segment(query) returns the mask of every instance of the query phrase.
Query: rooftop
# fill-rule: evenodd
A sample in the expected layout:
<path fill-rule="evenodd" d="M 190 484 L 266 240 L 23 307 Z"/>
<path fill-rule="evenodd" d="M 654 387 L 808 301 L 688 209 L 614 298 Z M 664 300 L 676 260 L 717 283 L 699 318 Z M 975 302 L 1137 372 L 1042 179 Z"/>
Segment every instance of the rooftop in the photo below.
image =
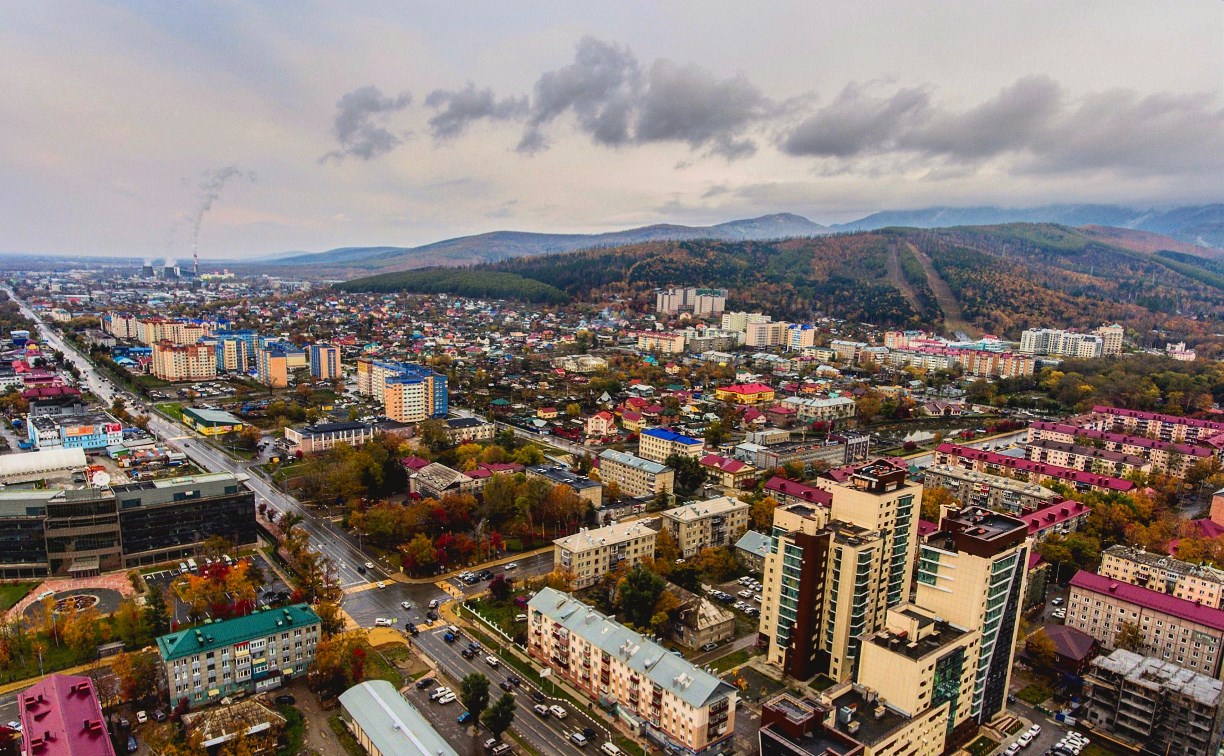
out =
<path fill-rule="evenodd" d="M 640 435 L 644 436 L 648 436 L 670 442 L 688 445 L 702 445 L 703 441 L 676 432 L 665 428 L 650 428 L 652 429 L 643 430 Z"/>
<path fill-rule="evenodd" d="M 1100 657 L 1092 661 L 1094 669 L 1123 676 L 1129 683 L 1157 691 L 1164 695 L 1172 692 L 1191 698 L 1197 703 L 1212 708 L 1219 704 L 1224 682 L 1166 661 L 1119 649 L 1105 657 Z"/>
<path fill-rule="evenodd" d="M 666 465 L 639 457 L 631 453 L 608 449 L 599 455 L 600 461 L 610 461 L 622 464 L 652 475 L 658 475 L 670 469 Z"/>
<path fill-rule="evenodd" d="M 163 660 L 171 660 L 229 646 L 244 641 L 267 636 L 291 628 L 298 628 L 320 623 L 320 617 L 306 604 L 298 604 L 280 609 L 254 612 L 245 616 L 217 622 L 161 636 L 156 641 Z"/>
<path fill-rule="evenodd" d="M 1108 596 L 1158 612 L 1190 621 L 1224 632 L 1224 610 L 1214 608 L 1146 588 L 1118 581 L 1089 572 L 1080 569 L 1070 582 L 1070 588 Z"/>
<path fill-rule="evenodd" d="M 929 476 L 933 475 L 942 476 L 965 482 L 1048 500 L 1053 500 L 1057 498 L 1056 493 L 1038 484 L 966 469 L 954 465 L 934 464 L 926 468 L 925 475 Z"/>
<path fill-rule="evenodd" d="M 1136 484 L 1132 481 L 1029 460 L 951 443 L 941 443 L 937 449 L 938 453 L 1021 471 L 1068 481 L 1073 483 L 1124 492 L 1135 490 Z"/>
<path fill-rule="evenodd" d="M 18 695 L 19 716 L 24 734 L 24 752 L 36 756 L 114 756 L 102 710 L 90 677 L 52 674 Z"/>
<path fill-rule="evenodd" d="M 872 693 L 856 684 L 846 686 L 846 690 L 831 701 L 836 710 L 835 730 L 867 745 L 874 745 L 890 735 L 909 722 L 910 718 L 884 704 Z"/>
<path fill-rule="evenodd" d="M 560 547 L 572 551 L 580 551 L 606 545 L 612 545 L 625 541 L 652 534 L 657 532 L 654 528 L 648 527 L 647 522 L 657 523 L 657 520 L 635 520 L 593 529 L 582 528 L 578 533 L 557 539 L 553 543 Z"/>
<path fill-rule="evenodd" d="M 742 509 L 747 510 L 749 504 L 729 495 L 666 510 L 660 514 L 665 517 L 680 522 L 692 522 L 705 517 L 719 515 Z"/>
<path fill-rule="evenodd" d="M 747 530 L 736 543 L 736 548 L 750 552 L 763 558 L 769 554 L 771 547 L 771 539 L 768 535 L 752 530 Z"/>
<path fill-rule="evenodd" d="M 600 487 L 601 484 L 586 477 L 578 474 L 565 467 L 554 465 L 529 466 L 526 470 L 532 474 L 537 475 L 555 483 L 566 484 L 577 490 L 584 490 L 594 487 Z"/>
<path fill-rule="evenodd" d="M 1141 548 L 1136 548 L 1121 544 L 1117 544 L 1106 549 L 1104 553 L 1111 556 L 1130 561 L 1178 575 L 1191 575 L 1210 582 L 1224 583 L 1224 571 L 1204 564 L 1200 565 L 1185 561 L 1163 554 L 1147 552 Z"/>
<path fill-rule="evenodd" d="M 427 719 L 386 680 L 371 680 L 354 686 L 340 695 L 339 700 L 344 709 L 380 753 L 401 756 L 458 756 L 458 752 L 434 729 Z"/>

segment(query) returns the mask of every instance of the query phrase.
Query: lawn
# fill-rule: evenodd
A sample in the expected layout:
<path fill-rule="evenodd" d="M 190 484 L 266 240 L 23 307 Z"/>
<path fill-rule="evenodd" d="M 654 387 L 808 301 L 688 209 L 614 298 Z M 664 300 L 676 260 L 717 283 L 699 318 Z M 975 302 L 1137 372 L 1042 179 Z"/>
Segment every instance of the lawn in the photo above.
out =
<path fill-rule="evenodd" d="M 985 756 L 999 746 L 1000 743 L 984 735 L 969 744 L 965 749 L 972 756 Z"/>
<path fill-rule="evenodd" d="M 277 705 L 277 711 L 287 720 L 280 737 L 284 745 L 278 748 L 276 752 L 277 756 L 296 756 L 302 749 L 306 734 L 306 724 L 304 715 L 295 707 L 287 705 Z"/>
<path fill-rule="evenodd" d="M 328 723 L 331 729 L 337 737 L 341 745 L 350 756 L 366 756 L 366 752 L 364 748 L 360 746 L 354 737 L 344 724 L 339 715 L 334 715 L 328 718 Z"/>
<path fill-rule="evenodd" d="M 748 661 L 750 657 L 749 651 L 745 649 L 741 649 L 708 663 L 710 667 L 716 674 L 720 674 L 744 663 Z"/>
<path fill-rule="evenodd" d="M 183 421 L 183 407 L 181 403 L 175 402 L 167 402 L 155 405 L 157 410 L 179 422 Z"/>
<path fill-rule="evenodd" d="M 514 637 L 517 631 L 525 628 L 523 623 L 516 623 L 513 618 L 518 614 L 526 613 L 524 609 L 515 606 L 512 599 L 505 602 L 490 601 L 482 599 L 469 599 L 467 603 L 470 609 L 479 613 L 485 620 L 498 627 L 509 636 Z"/>
<path fill-rule="evenodd" d="M 1020 690 L 1016 695 L 1020 699 L 1034 706 L 1040 705 L 1050 698 L 1052 691 L 1045 686 L 1037 683 L 1032 683 Z"/>
<path fill-rule="evenodd" d="M 19 602 L 40 583 L 36 581 L 34 582 L 27 582 L 0 584 L 0 612 L 4 612 L 16 605 Z"/>
<path fill-rule="evenodd" d="M 365 647 L 367 651 L 365 666 L 365 679 L 369 680 L 378 679 L 386 680 L 398 690 L 404 684 L 403 675 L 375 649 L 367 644 Z"/>

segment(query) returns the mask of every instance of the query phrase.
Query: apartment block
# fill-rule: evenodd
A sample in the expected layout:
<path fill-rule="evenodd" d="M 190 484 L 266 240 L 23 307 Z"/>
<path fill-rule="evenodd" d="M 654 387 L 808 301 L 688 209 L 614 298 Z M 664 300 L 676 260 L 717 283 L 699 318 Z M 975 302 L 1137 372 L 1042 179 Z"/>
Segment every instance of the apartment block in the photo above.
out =
<path fill-rule="evenodd" d="M 205 343 L 178 344 L 167 341 L 153 343 L 151 368 L 152 374 L 159 379 L 172 382 L 210 380 L 217 376 L 217 366 L 216 345 Z"/>
<path fill-rule="evenodd" d="M 478 417 L 449 418 L 445 422 L 445 430 L 449 443 L 456 445 L 467 443 L 474 443 L 482 441 L 492 441 L 496 434 L 495 424 Z"/>
<path fill-rule="evenodd" d="M 1045 329 L 1028 329 L 1022 332 L 1020 350 L 1023 354 L 1059 356 L 1073 358 L 1096 358 L 1104 355 L 1104 338 L 1096 334 L 1085 334 L 1064 330 L 1043 328 Z"/>
<path fill-rule="evenodd" d="M 581 498 L 589 502 L 594 507 L 598 509 L 602 504 L 602 487 L 601 483 L 579 474 L 566 467 L 555 465 L 548 464 L 527 467 L 525 471 L 527 479 L 538 478 L 543 479 L 553 485 L 561 485 L 569 487 Z"/>
<path fill-rule="evenodd" d="M 679 547 L 682 557 L 688 558 L 696 555 L 706 548 L 731 546 L 748 527 L 750 507 L 748 503 L 733 497 L 726 496 L 662 511 L 662 526 L 671 532 Z"/>
<path fill-rule="evenodd" d="M 1036 421 L 1029 427 L 1028 438 L 1030 444 L 1040 441 L 1049 441 L 1067 444 L 1090 444 L 1110 452 L 1141 458 L 1150 462 L 1152 469 L 1182 478 L 1197 463 L 1211 459 L 1216 453 L 1212 448 L 1191 443 L 1183 443 L 1136 435 L 1096 430 L 1066 423 Z"/>
<path fill-rule="evenodd" d="M 682 312 L 690 312 L 699 317 L 724 313 L 726 301 L 726 290 L 688 287 L 686 288 L 673 288 L 656 292 L 656 311 L 665 314 L 676 314 Z"/>
<path fill-rule="evenodd" d="M 342 373 L 341 356 L 339 347 L 328 344 L 315 344 L 308 347 L 308 357 L 311 377 L 316 379 L 329 381 L 341 378 Z"/>
<path fill-rule="evenodd" d="M 259 349 L 256 354 L 257 362 L 257 381 L 271 388 L 284 388 L 288 386 L 289 366 L 289 359 L 287 353 L 274 345 L 269 345 Z"/>
<path fill-rule="evenodd" d="M 773 317 L 759 313 L 737 312 L 728 312 L 722 314 L 721 323 L 721 329 L 728 331 L 732 331 L 745 332 L 750 324 L 771 322 Z"/>
<path fill-rule="evenodd" d="M 1098 573 L 1103 577 L 1136 585 L 1210 607 L 1224 609 L 1224 571 L 1204 564 L 1200 565 L 1184 561 L 1171 556 L 1147 552 L 1143 549 L 1118 544 L 1104 550 Z"/>
<path fill-rule="evenodd" d="M 737 689 L 577 600 L 551 588 L 543 588 L 528 604 L 528 653 L 593 701 L 615 700 L 631 723 L 636 723 L 640 734 L 671 752 L 690 754 L 716 754 L 731 742 L 735 728 Z"/>
<path fill-rule="evenodd" d="M 809 422 L 820 421 L 831 423 L 841 420 L 853 418 L 856 413 L 856 404 L 853 398 L 846 396 L 836 396 L 823 398 L 803 397 L 789 397 L 782 401 L 782 405 L 794 409 L 799 420 Z"/>
<path fill-rule="evenodd" d="M 920 545 L 915 604 L 957 627 L 976 631 L 980 636 L 973 674 L 973 693 L 965 702 L 970 708 L 968 714 L 981 723 L 987 723 L 1005 708 L 1031 547 L 1027 524 L 1020 519 L 974 507 L 944 510 L 937 532 L 926 537 Z"/>
<path fill-rule="evenodd" d="M 1136 751 L 1160 753 L 1170 756 L 1209 756 L 1219 753 L 1222 728 L 1222 682 L 1211 677 L 1162 660 L 1124 650 L 1117 650 L 1108 656 L 1094 659 L 1090 670 L 1084 679 L 1085 718 L 1095 730 L 1101 730 L 1131 746 Z"/>
<path fill-rule="evenodd" d="M 1047 439 L 1029 440 L 1024 449 L 1027 460 L 1109 476 L 1122 476 L 1153 471 L 1153 465 L 1149 460 L 1141 456 L 1103 449 L 1091 446 Z"/>
<path fill-rule="evenodd" d="M 1092 408 L 1091 414 L 1075 418 L 1072 423 L 1094 430 L 1136 435 L 1161 441 L 1205 445 L 1219 448 L 1224 441 L 1224 422 L 1106 406 L 1098 404 Z"/>
<path fill-rule="evenodd" d="M 148 317 L 136 319 L 135 338 L 146 345 L 152 345 L 163 340 L 178 345 L 187 345 L 194 344 L 210 334 L 209 329 L 202 323 L 156 317 Z"/>
<path fill-rule="evenodd" d="M 783 346 L 788 344 L 790 323 L 786 322 L 755 322 L 747 324 L 745 331 L 745 345 L 751 347 L 764 347 Z"/>
<path fill-rule="evenodd" d="M 1094 330 L 1093 333 L 1102 338 L 1102 356 L 1112 356 L 1121 354 L 1125 332 L 1124 327 L 1119 324 L 1113 324 L 1111 325 L 1103 325 Z"/>
<path fill-rule="evenodd" d="M 254 694 L 278 688 L 287 680 L 303 677 L 314 660 L 321 629 L 321 619 L 306 603 L 280 609 L 255 612 L 247 616 L 224 620 L 159 637 L 157 643 L 171 700 L 187 699 L 193 708 L 218 701 L 223 697 L 239 693 Z"/>
<path fill-rule="evenodd" d="M 924 472 L 924 485 L 929 488 L 935 486 L 945 488 L 959 501 L 964 504 L 1013 513 L 1043 508 L 1061 500 L 1055 492 L 1036 483 L 1030 483 L 1006 477 L 964 469 L 956 466 L 935 464 L 928 467 Z"/>
<path fill-rule="evenodd" d="M 19 752 L 32 756 L 114 756 L 115 752 L 111 743 L 106 720 L 92 679 L 86 676 L 51 674 L 17 694 L 17 714 L 21 727 L 22 747 Z M 19 751 L 14 744 L 13 754 Z"/>
<path fill-rule="evenodd" d="M 594 583 L 612 568 L 625 561 L 630 566 L 654 555 L 657 532 L 657 520 L 637 520 L 593 529 L 582 528 L 578 533 L 554 540 L 554 563 L 557 567 L 574 573 L 574 589 L 584 588 Z"/>
<path fill-rule="evenodd" d="M 248 370 L 254 358 L 254 353 L 247 340 L 239 337 L 229 336 L 218 338 L 215 346 L 216 362 L 217 371 L 224 371 L 232 373 L 242 373 Z"/>
<path fill-rule="evenodd" d="M 634 498 L 647 498 L 656 496 L 661 493 L 670 495 L 673 491 L 674 483 L 674 470 L 661 463 L 645 459 L 629 453 L 609 449 L 599 454 L 599 471 L 601 481 L 606 485 L 615 482 L 622 492 Z"/>
<path fill-rule="evenodd" d="M 658 462 L 664 462 L 673 454 L 699 459 L 704 455 L 705 446 L 704 441 L 687 436 L 665 428 L 651 428 L 642 431 L 639 436 L 639 445 L 638 456 Z"/>
<path fill-rule="evenodd" d="M 668 354 L 679 354 L 684 352 L 685 344 L 685 338 L 682 334 L 656 331 L 643 331 L 637 333 L 637 348 L 644 351 Z"/>
<path fill-rule="evenodd" d="M 935 451 L 935 463 L 997 475 L 1002 475 L 1022 481 L 1035 483 L 1052 482 L 1062 482 L 1081 492 L 1093 491 L 1101 493 L 1117 492 L 1128 493 L 1136 489 L 1135 483 L 1127 479 L 1014 457 L 956 444 L 941 443 Z"/>
<path fill-rule="evenodd" d="M 1143 638 L 1142 653 L 1218 679 L 1221 673 L 1221 648 L 1224 641 L 1224 611 L 1164 593 L 1080 570 L 1071 580 L 1065 624 L 1091 635 L 1106 648 L 1114 649 L 1116 636 L 1125 622 L 1138 628 Z"/>

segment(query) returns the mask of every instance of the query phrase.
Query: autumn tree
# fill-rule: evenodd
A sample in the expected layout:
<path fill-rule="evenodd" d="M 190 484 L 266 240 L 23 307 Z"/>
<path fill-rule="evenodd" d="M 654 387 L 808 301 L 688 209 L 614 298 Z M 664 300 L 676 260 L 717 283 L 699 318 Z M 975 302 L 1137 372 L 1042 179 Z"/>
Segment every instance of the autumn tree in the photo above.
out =
<path fill-rule="evenodd" d="M 679 546 L 674 536 L 669 528 L 664 527 L 657 533 L 655 543 L 655 559 L 657 567 L 662 567 L 664 571 L 668 570 L 680 556 Z"/>
<path fill-rule="evenodd" d="M 709 579 L 715 582 L 723 582 L 735 574 L 739 568 L 738 562 L 733 551 L 730 547 L 708 547 L 700 552 L 693 561 L 693 566 Z"/>
<path fill-rule="evenodd" d="M 1025 650 L 1028 655 L 1036 664 L 1046 667 L 1052 667 L 1057 659 L 1057 650 L 1053 641 L 1044 629 L 1039 629 L 1025 638 Z"/>
<path fill-rule="evenodd" d="M 497 601 L 504 601 L 508 599 L 513 587 L 512 580 L 502 572 L 493 578 L 489 584 L 489 592 L 493 599 Z"/>
<path fill-rule="evenodd" d="M 161 671 L 157 653 L 138 651 L 121 653 L 113 658 L 111 665 L 113 671 L 119 681 L 119 692 L 124 701 L 137 701 L 156 692 L 158 677 Z"/>
<path fill-rule="evenodd" d="M 312 687 L 321 694 L 327 696 L 337 695 L 363 680 L 365 672 L 365 637 L 363 632 L 350 632 L 322 638 L 317 645 L 315 662 L 309 677 Z"/>
<path fill-rule="evenodd" d="M 1142 629 L 1138 624 L 1124 621 L 1120 625 L 1117 633 L 1114 639 L 1114 647 L 1137 653 L 1141 653 L 1146 645 L 1145 637 Z"/>
<path fill-rule="evenodd" d="M 942 486 L 932 485 L 924 488 L 922 493 L 921 512 L 921 518 L 938 525 L 940 521 L 940 513 L 943 507 L 952 507 L 959 506 L 960 502 L 954 497 L 950 490 Z"/>
<path fill-rule="evenodd" d="M 775 511 L 779 504 L 777 500 L 770 496 L 764 496 L 753 504 L 750 511 L 751 520 L 753 529 L 767 533 L 771 530 Z"/>

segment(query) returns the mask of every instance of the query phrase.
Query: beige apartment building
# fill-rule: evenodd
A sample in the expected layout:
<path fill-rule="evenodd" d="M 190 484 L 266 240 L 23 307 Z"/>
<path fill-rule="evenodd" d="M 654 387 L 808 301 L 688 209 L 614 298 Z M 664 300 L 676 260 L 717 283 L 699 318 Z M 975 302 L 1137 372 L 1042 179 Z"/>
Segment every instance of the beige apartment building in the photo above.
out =
<path fill-rule="evenodd" d="M 1125 622 L 1138 627 L 1143 637 L 1141 653 L 1216 678 L 1221 675 L 1221 652 L 1224 641 L 1224 610 L 1203 605 L 1167 594 L 1081 570 L 1071 579 L 1065 624 L 1091 635 L 1106 648 L 1114 649 L 1117 634 Z"/>
<path fill-rule="evenodd" d="M 749 519 L 749 504 L 734 497 L 725 496 L 675 508 L 662 512 L 662 525 L 674 536 L 682 557 L 688 558 L 696 555 L 706 548 L 731 546 L 747 528 Z"/>
<path fill-rule="evenodd" d="M 685 340 L 683 334 L 664 332 L 650 332 L 645 331 L 637 333 L 637 348 L 644 351 L 671 354 L 684 353 Z"/>
<path fill-rule="evenodd" d="M 1104 551 L 1098 573 L 1103 577 L 1139 586 L 1211 607 L 1224 609 L 1224 571 L 1207 565 L 1198 565 L 1166 555 L 1152 553 L 1118 543 Z"/>
<path fill-rule="evenodd" d="M 528 604 L 528 653 L 593 701 L 615 701 L 637 733 L 667 745 L 670 750 L 688 754 L 712 754 L 721 752 L 734 736 L 737 689 L 577 600 L 551 588 L 543 588 Z"/>
<path fill-rule="evenodd" d="M 1154 465 L 1147 459 L 1140 456 L 1088 446 L 1082 446 L 1071 443 L 1046 438 L 1029 441 L 1025 447 L 1026 459 L 1035 462 L 1113 477 L 1120 477 L 1134 473 L 1147 473 L 1152 471 Z"/>
<path fill-rule="evenodd" d="M 1213 450 L 1205 446 L 1134 435 L 1104 431 L 1063 423 L 1036 421 L 1029 427 L 1028 442 L 1051 441 L 1066 444 L 1093 444 L 1108 452 L 1126 455 L 1146 460 L 1154 470 L 1183 478 L 1197 462 L 1209 459 L 1214 455 Z"/>
<path fill-rule="evenodd" d="M 209 335 L 209 331 L 204 325 L 177 320 L 154 317 L 136 321 L 136 338 L 143 343 L 151 345 L 161 341 L 167 341 L 173 344 L 184 345 L 190 345 Z"/>
<path fill-rule="evenodd" d="M 674 471 L 666 465 L 625 452 L 609 449 L 599 454 L 599 473 L 601 481 L 605 484 L 616 483 L 622 492 L 634 498 L 653 497 L 661 493 L 670 495 L 673 491 L 674 483 Z"/>
<path fill-rule="evenodd" d="M 1096 430 L 1127 434 L 1136 434 L 1149 438 L 1172 442 L 1191 443 L 1206 443 L 1224 434 L 1224 422 L 1100 405 L 1095 405 L 1090 415 L 1074 418 L 1075 424 Z"/>
<path fill-rule="evenodd" d="M 218 367 L 228 372 L 245 372 L 251 360 L 252 356 L 249 351 L 249 344 L 244 338 L 224 337 L 219 339 L 216 345 Z"/>
<path fill-rule="evenodd" d="M 167 341 L 153 343 L 151 369 L 153 375 L 162 380 L 174 382 L 185 381 L 211 380 L 217 376 L 217 364 L 215 346 L 211 344 L 177 344 Z"/>
<path fill-rule="evenodd" d="M 572 572 L 574 577 L 573 585 L 575 589 L 584 588 L 594 583 L 612 568 L 625 561 L 630 566 L 654 555 L 658 520 L 636 520 L 594 529 L 583 528 L 581 532 L 554 540 L 554 564 L 559 569 Z"/>

